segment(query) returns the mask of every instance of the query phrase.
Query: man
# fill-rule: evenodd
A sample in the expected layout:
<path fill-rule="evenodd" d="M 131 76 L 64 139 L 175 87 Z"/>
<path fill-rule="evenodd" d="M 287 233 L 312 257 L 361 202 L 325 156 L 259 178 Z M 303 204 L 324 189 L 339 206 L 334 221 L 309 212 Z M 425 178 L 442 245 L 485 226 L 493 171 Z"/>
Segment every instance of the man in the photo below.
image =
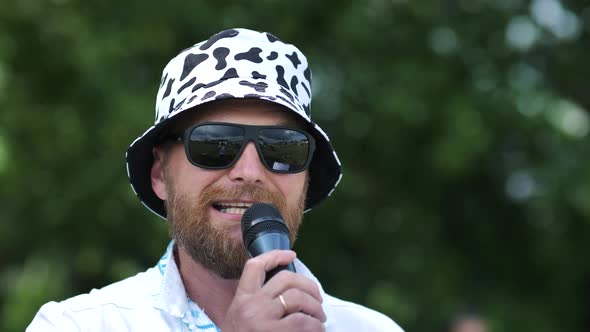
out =
<path fill-rule="evenodd" d="M 330 194 L 341 178 L 340 164 L 327 136 L 310 118 L 311 74 L 306 58 L 295 46 L 284 43 L 271 34 L 242 29 L 231 29 L 219 33 L 183 51 L 169 62 L 164 70 L 157 99 L 155 124 L 130 145 L 127 154 L 128 175 L 133 189 L 146 207 L 168 221 L 173 240 L 157 266 L 135 276 L 101 289 L 57 303 L 51 302 L 42 306 L 27 331 L 220 331 L 402 331 L 390 318 L 370 309 L 325 294 L 318 281 L 291 250 L 275 250 L 250 259 L 242 243 L 240 220 L 247 207 L 257 202 L 271 203 L 282 213 L 294 241 L 305 210 L 309 210 Z M 264 283 L 266 272 L 293 262 L 297 272 L 282 271 Z"/>

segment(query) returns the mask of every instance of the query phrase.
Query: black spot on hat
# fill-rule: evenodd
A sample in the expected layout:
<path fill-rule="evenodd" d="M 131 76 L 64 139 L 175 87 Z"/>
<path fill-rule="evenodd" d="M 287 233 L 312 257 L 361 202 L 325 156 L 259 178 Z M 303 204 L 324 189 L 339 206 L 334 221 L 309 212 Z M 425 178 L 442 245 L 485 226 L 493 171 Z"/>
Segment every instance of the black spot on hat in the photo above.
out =
<path fill-rule="evenodd" d="M 209 57 L 209 55 L 203 53 L 197 54 L 190 53 L 192 54 L 189 54 L 185 57 L 184 62 L 183 71 L 180 78 L 181 81 L 185 79 L 192 70 L 198 65 L 204 61 Z"/>
<path fill-rule="evenodd" d="M 307 87 L 305 82 L 301 82 L 301 85 L 304 89 L 309 97 L 311 97 L 311 93 L 308 87 Z"/>
<path fill-rule="evenodd" d="M 191 104 L 189 103 L 194 102 L 192 101 L 198 97 L 198 95 L 193 95 L 189 100 L 187 104 Z"/>
<path fill-rule="evenodd" d="M 297 53 L 294 50 L 293 53 L 290 55 L 286 54 L 285 56 L 293 63 L 293 67 L 294 66 L 296 70 L 298 66 L 301 62 L 298 57 Z"/>
<path fill-rule="evenodd" d="M 244 98 L 249 98 L 246 96 L 251 96 L 255 98 L 265 99 L 270 100 L 274 100 L 278 99 L 272 96 L 264 96 L 254 93 L 250 93 L 246 95 L 245 94 Z"/>
<path fill-rule="evenodd" d="M 172 86 L 172 85 L 175 80 L 176 79 L 172 78 L 168 80 L 167 86 L 164 94 L 162 98 L 163 99 L 170 95 L 171 90 Z"/>
<path fill-rule="evenodd" d="M 262 95 L 256 94 L 250 93 L 252 94 L 246 94 L 245 93 L 244 98 L 255 98 L 259 99 L 263 97 Z"/>
<path fill-rule="evenodd" d="M 176 111 L 185 103 L 186 99 L 187 98 L 185 98 L 176 105 L 174 106 L 173 111 Z"/>
<path fill-rule="evenodd" d="M 210 88 L 219 84 L 228 79 L 235 78 L 239 77 L 238 76 L 237 71 L 235 68 L 229 68 L 220 79 L 212 82 L 205 85 L 203 85 L 203 87 L 208 88 Z M 195 88 L 193 88 L 194 92 Z"/>
<path fill-rule="evenodd" d="M 206 88 L 210 88 L 219 84 L 223 82 L 225 80 L 219 79 L 221 80 L 217 80 L 209 83 L 203 86 Z"/>
<path fill-rule="evenodd" d="M 206 50 L 219 40 L 225 38 L 229 38 L 237 36 L 239 33 L 239 31 L 232 29 L 228 29 L 230 30 L 225 30 L 218 33 L 209 38 L 204 44 L 200 46 L 199 50 Z"/>
<path fill-rule="evenodd" d="M 267 76 L 259 73 L 260 72 L 254 71 L 252 73 L 252 78 L 257 79 L 266 79 Z"/>
<path fill-rule="evenodd" d="M 303 105 L 304 111 L 308 116 L 310 116 L 310 104 L 305 104 Z"/>
<path fill-rule="evenodd" d="M 216 91 L 212 91 L 214 90 L 207 92 L 201 99 L 201 101 L 205 101 L 203 100 L 208 99 L 214 97 L 216 95 Z"/>
<path fill-rule="evenodd" d="M 268 57 L 267 55 L 267 60 L 274 60 L 278 58 L 278 53 L 274 51 L 272 51 Z"/>
<path fill-rule="evenodd" d="M 266 92 L 266 88 L 268 88 L 268 84 L 264 82 L 261 82 L 253 83 L 243 80 L 238 83 L 241 85 L 250 87 L 254 89 L 258 92 Z"/>
<path fill-rule="evenodd" d="M 277 41 L 280 41 L 280 39 L 270 33 L 266 32 L 266 35 L 269 41 L 269 42 L 273 43 Z"/>
<path fill-rule="evenodd" d="M 192 88 L 191 92 L 194 92 L 199 89 L 206 86 L 207 85 L 203 83 L 199 83 L 197 84 Z"/>
<path fill-rule="evenodd" d="M 298 80 L 297 76 L 294 75 L 291 80 L 290 84 L 291 90 L 292 91 L 298 96 L 297 88 Z"/>
<path fill-rule="evenodd" d="M 226 80 L 231 78 L 235 78 L 238 77 L 237 70 L 234 68 L 229 68 L 220 79 L 221 80 Z"/>
<path fill-rule="evenodd" d="M 224 93 L 219 95 L 215 98 L 216 100 L 225 99 L 234 98 L 234 96 L 228 93 Z"/>
<path fill-rule="evenodd" d="M 168 73 L 166 73 L 161 79 L 161 80 L 159 88 L 161 88 L 164 84 L 168 76 Z"/>
<path fill-rule="evenodd" d="M 279 91 L 288 97 L 292 103 L 294 101 L 294 97 L 293 96 L 290 92 L 285 89 L 281 87 Z"/>
<path fill-rule="evenodd" d="M 192 85 L 196 81 L 196 77 L 194 77 L 192 78 L 184 84 L 178 89 L 177 94 L 180 94 L 183 90 Z"/>
<path fill-rule="evenodd" d="M 168 113 L 171 113 L 173 111 L 174 107 L 175 100 L 173 97 L 171 101 L 170 101 Z"/>
<path fill-rule="evenodd" d="M 289 87 L 287 83 L 284 78 L 284 75 L 285 71 L 283 67 L 279 65 L 276 66 L 277 76 L 277 83 L 278 83 L 285 88 L 288 89 Z"/>
<path fill-rule="evenodd" d="M 276 98 L 284 101 L 288 104 L 294 107 L 295 109 L 295 105 L 289 100 L 279 95 L 276 95 Z"/>
<path fill-rule="evenodd" d="M 230 52 L 229 48 L 223 47 L 218 47 L 213 51 L 213 55 L 218 62 L 216 66 L 215 67 L 216 70 L 220 70 L 224 69 L 227 65 L 226 58 L 229 54 Z"/>
<path fill-rule="evenodd" d="M 263 61 L 261 57 L 260 58 L 260 54 L 263 50 L 257 47 L 253 47 L 248 51 L 243 53 L 239 53 L 234 56 L 235 60 L 247 60 L 256 63 L 260 63 Z"/>

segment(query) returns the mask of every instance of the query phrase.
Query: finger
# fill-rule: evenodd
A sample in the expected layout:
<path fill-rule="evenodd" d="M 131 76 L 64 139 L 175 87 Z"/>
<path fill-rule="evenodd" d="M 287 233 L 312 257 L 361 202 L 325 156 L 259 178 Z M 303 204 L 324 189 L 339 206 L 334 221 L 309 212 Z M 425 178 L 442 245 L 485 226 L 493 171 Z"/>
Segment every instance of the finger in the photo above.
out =
<path fill-rule="evenodd" d="M 279 302 L 278 307 L 284 310 L 284 316 L 295 313 L 301 312 L 316 318 L 322 322 L 326 322 L 326 316 L 320 302 L 309 294 L 297 289 L 289 289 L 282 294 L 275 300 Z M 283 302 L 280 301 L 282 295 Z"/>
<path fill-rule="evenodd" d="M 281 271 L 267 282 L 263 289 L 271 298 L 275 298 L 279 295 L 292 288 L 299 289 L 309 294 L 321 303 L 323 300 L 320 293 L 318 285 L 312 280 L 305 276 L 293 273 L 289 271 Z"/>
<path fill-rule="evenodd" d="M 281 328 L 280 331 L 307 331 L 312 332 L 325 331 L 324 324 L 319 320 L 314 317 L 308 315 L 304 313 L 294 313 L 281 319 L 279 323 Z"/>
<path fill-rule="evenodd" d="M 288 250 L 273 250 L 247 260 L 239 282 L 237 292 L 253 293 L 262 287 L 264 283 L 266 272 L 267 272 L 279 266 L 288 264 L 294 260 L 296 256 L 295 252 Z"/>

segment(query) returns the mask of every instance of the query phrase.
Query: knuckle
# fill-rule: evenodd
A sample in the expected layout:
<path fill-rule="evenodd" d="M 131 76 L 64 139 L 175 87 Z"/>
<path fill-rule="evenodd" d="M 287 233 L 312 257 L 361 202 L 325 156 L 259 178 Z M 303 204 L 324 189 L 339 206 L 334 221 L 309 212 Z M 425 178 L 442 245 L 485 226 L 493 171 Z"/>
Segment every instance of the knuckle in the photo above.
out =
<path fill-rule="evenodd" d="M 321 301 L 323 300 L 321 296 L 321 293 L 319 288 L 317 284 L 314 282 L 308 279 L 309 285 L 308 283 L 309 294 L 317 298 Z"/>
<path fill-rule="evenodd" d="M 257 257 L 251 258 L 246 261 L 245 268 L 252 269 L 260 269 L 264 267 L 264 264 L 262 260 L 258 255 Z"/>
<path fill-rule="evenodd" d="M 315 332 L 319 331 L 323 331 L 325 330 L 324 325 L 318 320 L 313 318 L 311 319 L 306 320 L 306 325 L 303 325 L 303 330 L 306 331 L 311 331 Z"/>
<path fill-rule="evenodd" d="M 311 303 L 310 298 L 306 293 L 305 293 L 301 291 L 296 291 L 295 294 L 296 300 L 300 303 L 302 307 L 306 307 L 313 303 Z"/>
<path fill-rule="evenodd" d="M 302 313 L 295 313 L 291 315 L 290 316 L 291 320 L 290 318 L 292 324 L 296 326 L 300 326 L 303 327 L 307 325 L 308 324 L 307 320 L 309 320 L 308 316 Z"/>
<path fill-rule="evenodd" d="M 295 276 L 295 281 L 300 288 L 310 290 L 319 290 L 315 282 L 314 282 L 310 279 L 307 277 L 302 275 L 294 274 Z"/>
<path fill-rule="evenodd" d="M 298 311 L 299 310 L 306 306 L 306 300 L 304 295 L 301 291 L 292 288 L 284 292 L 284 296 L 289 302 L 289 306 Z"/>
<path fill-rule="evenodd" d="M 289 316 L 290 320 L 291 326 L 296 326 L 298 331 L 311 331 L 315 332 L 320 331 L 324 331 L 324 326 L 319 320 L 314 318 L 311 316 L 301 313 L 295 313 Z"/>
<path fill-rule="evenodd" d="M 282 284 L 291 285 L 296 274 L 286 270 L 283 270 L 276 274 L 272 279 L 276 279 L 277 284 Z"/>
<path fill-rule="evenodd" d="M 309 278 L 305 278 L 305 281 L 308 288 L 313 291 L 318 293 L 319 295 L 319 288 L 317 284 L 310 279 Z"/>

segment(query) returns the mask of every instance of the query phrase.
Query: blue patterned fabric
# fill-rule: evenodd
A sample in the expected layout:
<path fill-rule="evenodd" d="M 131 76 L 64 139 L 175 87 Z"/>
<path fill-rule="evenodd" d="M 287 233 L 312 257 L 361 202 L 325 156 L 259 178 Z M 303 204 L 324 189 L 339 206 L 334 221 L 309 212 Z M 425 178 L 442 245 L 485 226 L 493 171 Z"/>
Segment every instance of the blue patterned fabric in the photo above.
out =
<path fill-rule="evenodd" d="M 181 319 L 181 331 L 215 331 L 219 332 L 220 330 L 211 320 L 200 306 L 189 298 L 187 294 L 185 293 L 187 304 L 187 309 L 184 313 Z M 161 290 L 166 288 L 164 284 L 167 280 L 166 276 L 167 268 L 169 264 L 168 262 L 173 261 L 175 246 L 176 248 L 174 241 L 171 241 L 166 251 L 159 261 L 157 267 L 162 276 L 162 285 Z"/>

